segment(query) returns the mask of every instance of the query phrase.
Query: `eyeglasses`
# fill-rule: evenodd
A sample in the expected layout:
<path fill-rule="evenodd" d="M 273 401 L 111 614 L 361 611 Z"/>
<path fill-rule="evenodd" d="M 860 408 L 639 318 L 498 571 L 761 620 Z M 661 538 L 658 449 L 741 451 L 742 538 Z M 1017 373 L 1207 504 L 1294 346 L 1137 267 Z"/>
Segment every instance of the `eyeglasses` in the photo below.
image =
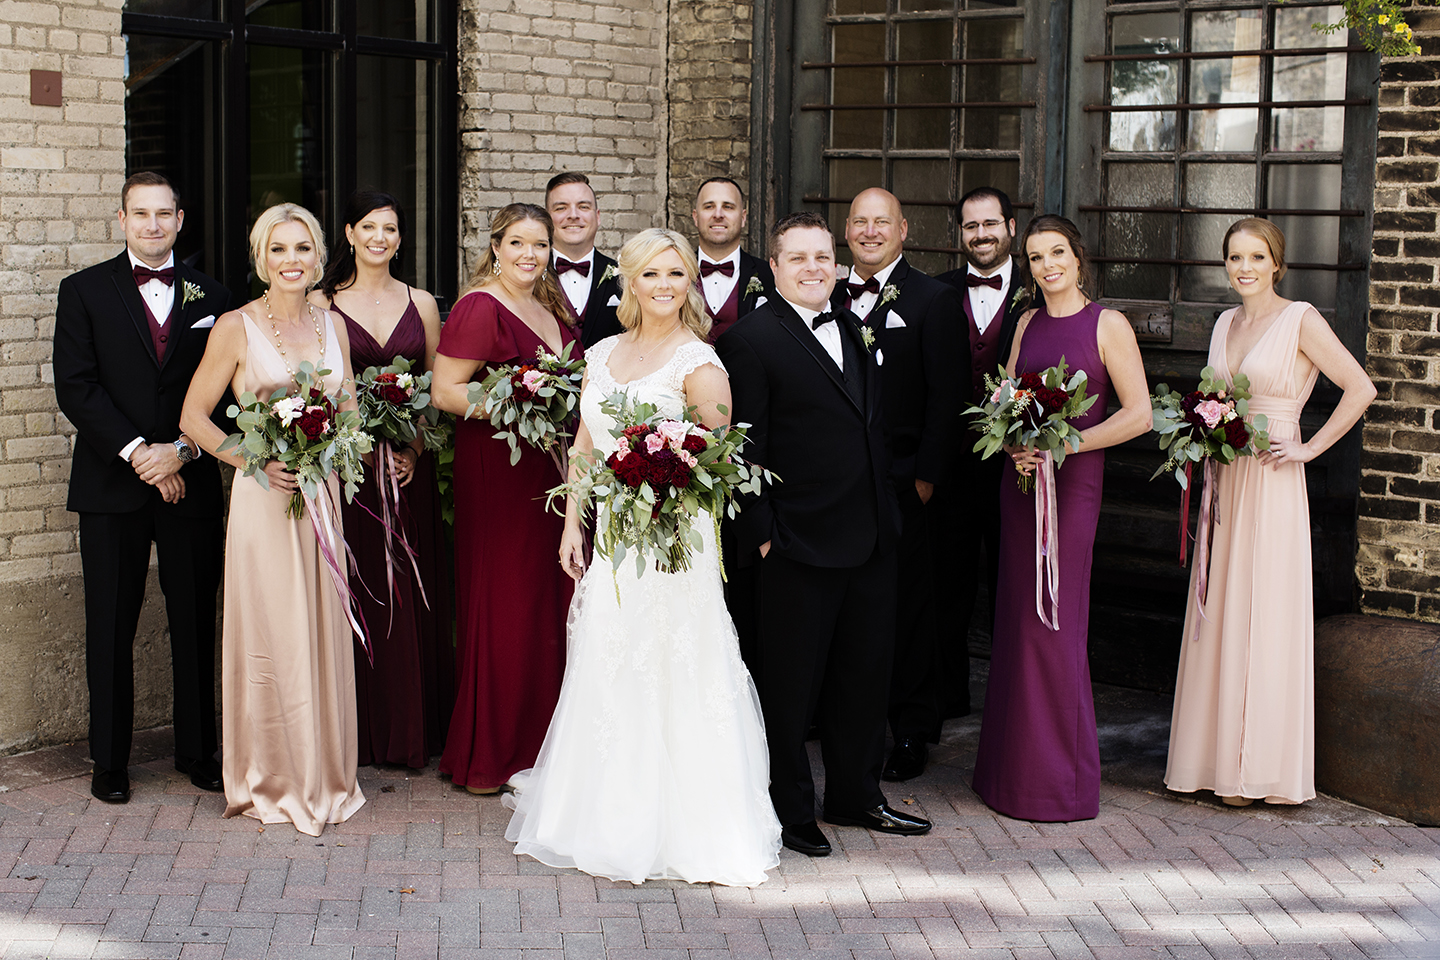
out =
<path fill-rule="evenodd" d="M 1003 226 L 1005 221 L 991 219 L 980 222 L 972 221 L 961 224 L 961 229 L 970 232 L 976 231 L 982 227 L 992 231 Z"/>

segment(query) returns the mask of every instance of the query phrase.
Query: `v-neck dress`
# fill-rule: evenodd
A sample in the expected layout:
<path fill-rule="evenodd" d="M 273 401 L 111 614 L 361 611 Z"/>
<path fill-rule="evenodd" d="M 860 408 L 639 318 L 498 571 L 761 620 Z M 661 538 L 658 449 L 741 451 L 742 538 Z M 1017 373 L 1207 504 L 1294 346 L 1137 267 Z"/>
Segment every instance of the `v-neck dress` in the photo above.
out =
<path fill-rule="evenodd" d="M 508 444 L 498 439 L 488 419 L 478 416 L 457 421 L 454 465 L 456 622 L 456 700 L 439 769 L 460 786 L 491 788 L 505 783 L 513 773 L 533 766 L 556 704 L 564 672 L 566 619 L 574 585 L 557 560 L 564 518 L 546 509 L 546 491 L 562 482 L 551 456 L 521 441 L 521 458 L 512 466 Z M 474 380 L 482 380 L 489 366 L 533 359 L 538 349 L 550 350 L 542 339 L 491 295 L 480 290 L 463 297 L 454 307 L 442 331 L 438 352 L 447 357 L 482 361 Z M 581 349 L 568 322 L 559 322 L 562 341 Z"/>
<path fill-rule="evenodd" d="M 236 476 L 232 489 L 226 544 L 222 638 L 223 758 L 226 817 L 242 814 L 270 824 L 289 821 L 302 833 L 318 837 L 327 823 L 344 822 L 366 801 L 357 783 L 356 732 L 352 631 L 318 543 L 310 515 L 291 520 L 286 514 L 290 494 L 263 488 L 254 477 Z M 242 388 L 265 400 L 280 390 L 294 390 L 290 375 L 267 334 L 246 315 L 247 357 Z M 324 391 L 334 395 L 341 387 L 342 355 L 332 322 L 327 315 L 326 346 L 320 368 L 333 371 L 323 379 Z M 342 498 L 334 474 L 320 495 L 336 505 Z"/>
<path fill-rule="evenodd" d="M 1247 457 L 1218 469 L 1217 517 L 1212 532 L 1211 560 L 1203 619 L 1195 597 L 1193 572 L 1174 700 L 1166 786 L 1181 793 L 1209 789 L 1220 795 L 1302 802 L 1314 797 L 1312 554 L 1304 464 L 1292 462 L 1274 468 Z M 1318 368 L 1296 382 L 1301 321 L 1310 304 L 1296 301 L 1282 311 L 1238 366 L 1250 381 L 1249 415 L 1265 414 L 1270 437 L 1300 440 L 1299 416 L 1318 379 Z M 1221 315 L 1212 334 L 1208 363 L 1231 380 L 1226 342 L 1236 309 Z"/>
<path fill-rule="evenodd" d="M 397 530 L 414 551 L 420 579 L 400 547 L 394 549 L 392 589 L 386 560 L 389 538 L 380 521 L 378 470 L 370 469 L 354 500 L 342 506 L 347 541 L 356 561 L 349 580 L 371 638 L 374 666 L 358 643 L 355 650 L 359 764 L 392 763 L 419 769 L 442 750 L 453 701 L 454 654 L 450 628 L 453 606 L 433 454 L 425 451 L 417 461 L 411 482 L 399 489 Z M 416 373 L 424 369 L 425 328 L 412 298 L 384 345 L 338 307 L 331 308 L 347 322 L 353 371 L 389 366 L 397 356 L 405 356 Z"/>

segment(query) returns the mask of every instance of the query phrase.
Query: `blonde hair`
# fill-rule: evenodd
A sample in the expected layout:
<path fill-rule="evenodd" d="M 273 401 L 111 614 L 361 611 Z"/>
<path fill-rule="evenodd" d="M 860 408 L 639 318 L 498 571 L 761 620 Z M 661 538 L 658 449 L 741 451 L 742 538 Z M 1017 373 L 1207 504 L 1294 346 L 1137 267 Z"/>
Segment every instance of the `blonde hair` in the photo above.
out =
<path fill-rule="evenodd" d="M 553 268 L 553 220 L 542 207 L 525 203 L 512 203 L 495 212 L 490 225 L 490 242 L 486 246 L 476 266 L 469 283 L 461 293 L 461 297 L 483 288 L 496 279 L 495 247 L 499 245 L 510 228 L 523 221 L 533 221 L 541 224 L 546 230 L 547 239 L 551 245 L 551 256 L 533 287 L 533 297 L 560 321 L 573 327 L 575 319 L 568 299 L 561 290 Z"/>
<path fill-rule="evenodd" d="M 1276 267 L 1274 280 L 1277 284 L 1284 276 L 1288 268 L 1284 260 L 1286 240 L 1283 231 L 1271 221 L 1260 218 L 1244 218 L 1232 224 L 1224 236 L 1222 243 L 1222 259 L 1228 260 L 1228 249 L 1230 240 L 1233 235 L 1241 232 L 1253 235 L 1267 244 Z"/>
<path fill-rule="evenodd" d="M 618 256 L 617 266 L 622 288 L 621 300 L 616 312 L 618 321 L 627 332 L 637 328 L 641 320 L 639 304 L 631 288 L 632 281 L 657 257 L 669 249 L 675 250 L 683 263 L 686 274 L 686 297 L 681 306 L 680 317 L 681 323 L 702 341 L 707 339 L 712 323 L 695 284 L 699 274 L 698 261 L 687 240 L 677 232 L 661 228 L 650 228 L 640 232 L 624 244 Z"/>
<path fill-rule="evenodd" d="M 250 258 L 258 280 L 268 286 L 271 282 L 265 263 L 265 249 L 275 228 L 284 222 L 297 222 L 305 226 L 311 235 L 318 257 L 315 273 L 308 283 L 312 287 L 319 283 L 324 274 L 327 258 L 327 249 L 323 231 L 318 221 L 312 213 L 300 205 L 286 202 L 269 207 L 257 219 L 250 232 Z"/>

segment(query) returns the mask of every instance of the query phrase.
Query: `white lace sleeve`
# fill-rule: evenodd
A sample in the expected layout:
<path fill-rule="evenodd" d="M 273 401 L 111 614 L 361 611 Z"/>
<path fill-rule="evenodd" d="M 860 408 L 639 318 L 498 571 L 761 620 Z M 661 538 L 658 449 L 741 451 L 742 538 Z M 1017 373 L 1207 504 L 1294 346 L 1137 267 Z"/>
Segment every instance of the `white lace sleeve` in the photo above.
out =
<path fill-rule="evenodd" d="M 706 364 L 712 364 L 724 372 L 728 373 L 714 349 L 707 342 L 693 341 L 681 345 L 675 352 L 670 362 L 671 372 L 674 387 L 678 389 L 682 387 L 685 378 L 697 368 Z"/>

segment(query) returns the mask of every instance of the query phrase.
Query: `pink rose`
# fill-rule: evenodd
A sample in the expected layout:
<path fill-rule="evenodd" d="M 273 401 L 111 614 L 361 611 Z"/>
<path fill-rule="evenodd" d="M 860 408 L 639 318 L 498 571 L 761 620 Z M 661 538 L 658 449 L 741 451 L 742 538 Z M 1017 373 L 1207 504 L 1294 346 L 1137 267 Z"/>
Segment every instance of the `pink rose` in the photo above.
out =
<path fill-rule="evenodd" d="M 646 435 L 645 442 L 647 452 L 653 455 L 659 452 L 665 445 L 665 439 L 657 432 Z"/>
<path fill-rule="evenodd" d="M 659 424 L 656 429 L 657 434 L 662 437 L 665 444 L 669 446 L 672 451 L 679 453 L 684 439 L 689 432 L 689 424 L 680 421 L 666 420 Z"/>
<path fill-rule="evenodd" d="M 996 388 L 991 397 L 990 403 L 999 403 L 1003 389 L 1003 385 Z"/>
<path fill-rule="evenodd" d="M 691 454 L 682 450 L 678 452 L 679 459 L 688 467 L 693 469 L 698 465 L 698 459 Z"/>
<path fill-rule="evenodd" d="M 1197 404 L 1193 411 L 1205 422 L 1208 429 L 1213 429 L 1220 423 L 1228 409 L 1227 405 L 1214 400 L 1206 400 Z"/>
<path fill-rule="evenodd" d="M 537 370 L 531 370 L 525 372 L 522 377 L 522 382 L 528 390 L 535 391 L 544 386 L 546 378 L 546 374 Z"/>

